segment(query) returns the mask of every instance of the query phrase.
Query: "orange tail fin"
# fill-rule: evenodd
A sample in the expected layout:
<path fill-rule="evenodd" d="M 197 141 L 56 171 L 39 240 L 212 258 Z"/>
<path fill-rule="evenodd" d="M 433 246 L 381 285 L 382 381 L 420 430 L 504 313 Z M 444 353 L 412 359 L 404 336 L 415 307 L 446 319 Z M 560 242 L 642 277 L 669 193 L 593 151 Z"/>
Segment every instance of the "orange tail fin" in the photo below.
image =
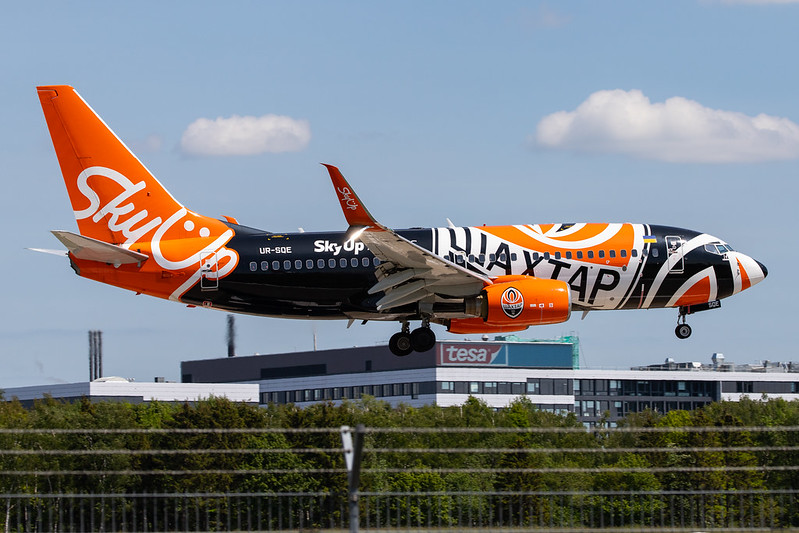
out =
<path fill-rule="evenodd" d="M 37 88 L 39 96 L 81 235 L 130 248 L 134 242 L 150 241 L 153 233 L 162 222 L 183 208 L 79 95 L 71 86 L 46 86 Z"/>

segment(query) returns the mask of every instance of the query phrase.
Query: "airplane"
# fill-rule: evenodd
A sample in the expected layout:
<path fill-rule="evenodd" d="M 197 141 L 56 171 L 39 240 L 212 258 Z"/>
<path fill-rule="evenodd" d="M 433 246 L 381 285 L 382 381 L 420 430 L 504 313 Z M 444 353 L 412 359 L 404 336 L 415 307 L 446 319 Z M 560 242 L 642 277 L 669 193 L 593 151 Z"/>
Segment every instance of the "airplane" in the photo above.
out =
<path fill-rule="evenodd" d="M 569 319 L 572 311 L 667 308 L 678 309 L 676 335 L 683 340 L 692 334 L 686 315 L 721 307 L 721 300 L 753 286 L 767 277 L 767 267 L 710 234 L 668 226 L 627 223 L 580 223 L 461 227 L 419 228 L 394 230 L 377 222 L 336 166 L 325 165 L 349 227 L 346 231 L 275 233 L 244 226 L 231 216 L 217 219 L 194 213 L 171 195 L 70 85 L 38 86 L 38 94 L 80 232 L 52 231 L 66 248 L 71 267 L 79 276 L 148 295 L 211 309 L 273 317 L 312 319 L 344 319 L 350 321 L 398 321 L 402 329 L 390 338 L 389 349 L 398 356 L 431 350 L 437 340 L 430 324 L 438 324 L 455 334 L 517 332 L 536 325 L 561 323 Z M 412 321 L 421 323 L 411 331 Z"/>

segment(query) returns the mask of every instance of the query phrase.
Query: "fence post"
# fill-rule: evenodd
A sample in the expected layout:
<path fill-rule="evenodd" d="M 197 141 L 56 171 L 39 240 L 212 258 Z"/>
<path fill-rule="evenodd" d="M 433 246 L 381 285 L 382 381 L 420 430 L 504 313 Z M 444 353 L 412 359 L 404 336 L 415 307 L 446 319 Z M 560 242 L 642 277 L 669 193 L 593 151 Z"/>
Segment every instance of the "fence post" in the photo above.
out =
<path fill-rule="evenodd" d="M 354 430 L 348 426 L 341 426 L 341 435 L 344 455 L 348 476 L 348 502 L 350 529 L 350 533 L 358 533 L 359 529 L 359 510 L 358 491 L 360 479 L 360 472 L 363 444 L 364 426 L 360 423 Z"/>

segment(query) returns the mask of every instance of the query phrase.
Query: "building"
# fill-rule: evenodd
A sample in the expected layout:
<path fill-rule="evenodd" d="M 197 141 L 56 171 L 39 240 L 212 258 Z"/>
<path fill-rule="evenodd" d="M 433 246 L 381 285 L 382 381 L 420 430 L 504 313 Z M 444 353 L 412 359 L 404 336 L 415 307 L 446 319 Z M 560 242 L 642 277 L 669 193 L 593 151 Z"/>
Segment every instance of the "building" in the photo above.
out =
<path fill-rule="evenodd" d="M 504 408 L 518 396 L 526 396 L 541 409 L 563 414 L 573 412 L 589 426 L 604 418 L 611 423 L 631 413 L 652 409 L 662 413 L 677 409 L 690 410 L 719 400 L 738 401 L 742 396 L 799 399 L 799 365 L 774 363 L 739 366 L 722 362 L 718 353 L 712 365 L 672 362 L 627 370 L 595 370 L 578 368 L 578 339 L 569 337 L 551 341 L 523 341 L 513 337 L 498 337 L 493 341 L 439 341 L 433 350 L 404 357 L 393 356 L 386 346 L 360 347 L 347 349 L 238 357 L 182 362 L 181 369 L 183 383 L 249 382 L 260 386 L 260 403 L 293 403 L 303 406 L 322 401 L 338 402 L 370 395 L 394 404 L 451 406 L 461 404 L 470 396 L 475 396 L 495 408 Z"/>
<path fill-rule="evenodd" d="M 114 401 L 127 402 L 136 404 L 153 401 L 178 403 L 199 401 L 213 396 L 229 398 L 231 401 L 258 404 L 259 385 L 230 383 L 220 384 L 192 384 L 165 382 L 157 378 L 155 382 L 136 382 L 121 378 L 101 378 L 90 382 L 85 382 L 10 388 L 3 390 L 5 399 L 10 400 L 16 398 L 24 405 L 29 406 L 36 400 L 42 399 L 48 396 L 58 400 L 75 401 L 85 397 L 93 401 Z"/>

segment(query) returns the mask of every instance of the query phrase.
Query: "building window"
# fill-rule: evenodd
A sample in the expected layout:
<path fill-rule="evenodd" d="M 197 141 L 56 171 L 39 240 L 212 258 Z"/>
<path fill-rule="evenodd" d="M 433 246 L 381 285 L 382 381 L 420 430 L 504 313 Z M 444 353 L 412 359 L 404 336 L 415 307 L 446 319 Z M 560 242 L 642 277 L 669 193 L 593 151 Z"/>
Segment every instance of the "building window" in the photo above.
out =
<path fill-rule="evenodd" d="M 470 382 L 469 391 L 470 394 L 478 394 L 482 392 L 481 382 Z"/>

